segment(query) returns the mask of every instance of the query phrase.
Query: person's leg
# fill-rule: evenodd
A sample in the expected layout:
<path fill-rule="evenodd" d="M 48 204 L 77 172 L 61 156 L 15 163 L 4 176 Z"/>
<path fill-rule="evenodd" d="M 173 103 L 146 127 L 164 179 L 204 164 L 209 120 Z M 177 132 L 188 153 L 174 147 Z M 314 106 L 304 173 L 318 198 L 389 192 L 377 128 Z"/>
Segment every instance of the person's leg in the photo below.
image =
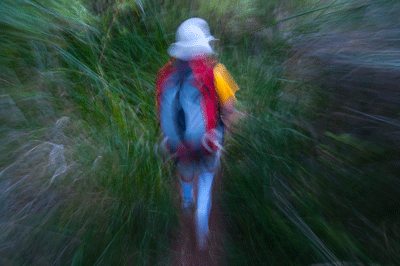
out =
<path fill-rule="evenodd" d="M 212 205 L 212 186 L 215 174 L 219 170 L 220 166 L 220 161 L 221 149 L 215 154 L 202 158 L 201 163 L 201 168 L 200 174 L 198 178 L 197 197 L 197 205 L 195 215 L 198 245 L 199 249 L 205 249 L 207 246 L 207 240 L 209 233 L 209 218 Z M 224 126 L 221 122 L 217 129 L 219 132 L 218 137 L 218 141 L 222 146 L 224 135 Z"/>
<path fill-rule="evenodd" d="M 196 227 L 197 231 L 198 245 L 200 249 L 205 249 L 207 244 L 206 244 L 209 231 L 209 218 L 212 205 L 212 186 L 214 178 L 216 172 L 219 168 L 219 154 L 215 154 L 215 155 L 204 158 L 203 163 L 202 171 L 198 177 L 197 200 L 197 206 L 195 214 L 196 218 Z"/>
<path fill-rule="evenodd" d="M 196 219 L 196 227 L 197 231 L 198 245 L 200 249 L 205 249 L 207 245 L 206 243 L 209 232 L 209 219 L 212 203 L 212 184 L 215 173 L 211 172 L 206 172 L 201 174 L 200 174 L 198 182 L 198 194 L 197 198 Z"/>
<path fill-rule="evenodd" d="M 181 207 L 184 211 L 186 215 L 189 215 L 194 204 L 194 194 L 193 190 L 195 177 L 195 166 L 193 163 L 185 162 L 179 162 L 177 163 L 178 169 L 178 176 L 181 184 L 182 192 L 182 202 Z"/>

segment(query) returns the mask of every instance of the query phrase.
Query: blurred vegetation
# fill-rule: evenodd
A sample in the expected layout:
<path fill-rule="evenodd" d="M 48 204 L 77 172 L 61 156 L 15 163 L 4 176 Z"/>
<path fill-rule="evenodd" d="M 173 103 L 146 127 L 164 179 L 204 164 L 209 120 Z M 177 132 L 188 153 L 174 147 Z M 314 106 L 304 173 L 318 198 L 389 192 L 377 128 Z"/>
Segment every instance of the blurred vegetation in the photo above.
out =
<path fill-rule="evenodd" d="M 173 200 L 173 164 L 160 160 L 154 148 L 158 145 L 159 135 L 154 109 L 154 79 L 158 69 L 169 59 L 165 49 L 174 41 L 176 29 L 183 20 L 197 15 L 207 20 L 215 37 L 221 40 L 216 48 L 220 61 L 226 65 L 242 89 L 237 93 L 238 109 L 248 115 L 236 125 L 237 131 L 227 139 L 222 172 L 226 180 L 221 198 L 226 226 L 224 245 L 228 265 L 310 265 L 320 263 L 394 265 L 400 260 L 399 179 L 399 100 L 398 79 L 400 8 L 398 1 L 384 0 L 325 1 L 321 0 L 224 1 L 86 0 L 77 1 L 55 0 L 2 0 L 0 4 L 0 139 L 0 265 L 171 265 L 171 238 L 180 230 Z"/>

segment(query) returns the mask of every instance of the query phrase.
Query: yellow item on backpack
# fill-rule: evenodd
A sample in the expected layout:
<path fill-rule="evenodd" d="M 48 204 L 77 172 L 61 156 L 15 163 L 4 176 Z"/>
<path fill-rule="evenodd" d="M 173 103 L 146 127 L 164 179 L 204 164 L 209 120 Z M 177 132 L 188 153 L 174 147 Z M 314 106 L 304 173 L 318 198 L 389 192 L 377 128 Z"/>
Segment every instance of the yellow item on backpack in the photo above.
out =
<path fill-rule="evenodd" d="M 235 91 L 239 90 L 238 86 L 227 70 L 223 64 L 219 63 L 214 67 L 213 73 L 214 71 L 214 82 L 216 91 L 218 95 L 220 104 L 224 105 L 228 99 L 232 98 L 232 99 L 236 100 L 235 95 Z"/>

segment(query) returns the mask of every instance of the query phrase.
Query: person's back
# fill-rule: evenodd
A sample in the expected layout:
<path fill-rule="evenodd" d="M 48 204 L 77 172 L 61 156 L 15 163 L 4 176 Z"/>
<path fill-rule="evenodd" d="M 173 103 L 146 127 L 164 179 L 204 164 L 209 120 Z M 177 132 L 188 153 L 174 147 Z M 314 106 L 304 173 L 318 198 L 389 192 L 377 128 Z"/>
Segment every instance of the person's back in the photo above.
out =
<path fill-rule="evenodd" d="M 211 206 L 211 199 L 205 207 L 198 202 L 204 198 L 209 200 L 214 175 L 218 169 L 225 128 L 230 126 L 234 105 L 236 99 L 234 94 L 239 89 L 223 65 L 217 62 L 216 58 L 212 56 L 214 52 L 209 43 L 216 39 L 210 34 L 207 22 L 199 18 L 191 18 L 182 23 L 177 31 L 177 42 L 171 45 L 167 52 L 173 57 L 158 73 L 156 83 L 157 112 L 161 128 L 170 152 L 177 154 L 177 161 L 182 189 L 182 208 L 186 214 L 190 215 L 195 204 L 193 191 L 194 183 L 198 182 L 196 217 L 196 221 L 206 221 L 197 225 L 198 234 L 206 236 L 208 232 L 208 217 Z M 202 249 L 205 245 L 205 237 L 199 238 L 199 245 Z"/>

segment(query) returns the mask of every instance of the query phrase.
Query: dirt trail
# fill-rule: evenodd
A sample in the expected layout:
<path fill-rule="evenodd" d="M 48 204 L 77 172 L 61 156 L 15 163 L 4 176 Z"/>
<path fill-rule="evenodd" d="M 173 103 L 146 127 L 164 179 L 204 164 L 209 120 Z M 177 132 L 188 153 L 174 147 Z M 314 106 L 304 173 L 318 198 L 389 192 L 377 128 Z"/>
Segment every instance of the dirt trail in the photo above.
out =
<path fill-rule="evenodd" d="M 172 242 L 173 246 L 172 247 L 173 252 L 172 257 L 172 265 L 177 266 L 189 265 L 192 266 L 196 265 L 203 266 L 221 266 L 226 265 L 224 248 L 222 238 L 225 233 L 225 229 L 219 205 L 220 201 L 219 195 L 222 185 L 222 174 L 218 174 L 214 177 L 212 192 L 213 201 L 211 210 L 209 227 L 210 231 L 210 239 L 208 247 L 203 251 L 197 249 L 196 244 L 196 237 L 193 217 L 185 217 L 184 215 L 180 215 L 179 221 L 181 231 L 173 237 Z M 175 204 L 179 204 L 179 185 L 175 178 L 174 190 L 176 195 L 178 195 L 175 199 Z"/>

